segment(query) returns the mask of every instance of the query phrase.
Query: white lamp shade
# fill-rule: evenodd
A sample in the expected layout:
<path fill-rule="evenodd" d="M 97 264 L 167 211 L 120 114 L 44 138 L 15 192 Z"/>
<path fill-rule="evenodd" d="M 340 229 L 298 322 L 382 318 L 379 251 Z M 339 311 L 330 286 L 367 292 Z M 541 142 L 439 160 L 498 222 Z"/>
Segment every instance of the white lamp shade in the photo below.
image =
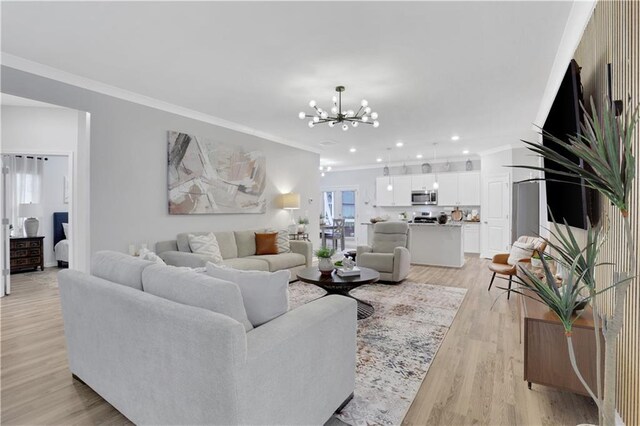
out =
<path fill-rule="evenodd" d="M 296 193 L 287 193 L 285 194 L 281 194 L 280 197 L 281 207 L 284 209 L 300 209 L 300 194 Z"/>
<path fill-rule="evenodd" d="M 33 217 L 35 218 L 43 216 L 43 209 L 41 204 L 33 203 L 26 204 L 19 204 L 19 210 L 18 208 L 19 217 L 29 218 Z"/>

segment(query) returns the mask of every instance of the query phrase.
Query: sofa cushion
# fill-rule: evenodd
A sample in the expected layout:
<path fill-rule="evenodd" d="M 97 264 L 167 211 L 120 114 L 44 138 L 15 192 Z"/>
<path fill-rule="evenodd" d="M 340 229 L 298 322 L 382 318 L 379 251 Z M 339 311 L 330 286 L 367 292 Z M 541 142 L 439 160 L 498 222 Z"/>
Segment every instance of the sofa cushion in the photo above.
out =
<path fill-rule="evenodd" d="M 248 318 L 252 325 L 256 327 L 269 321 L 287 312 L 289 307 L 288 286 L 290 275 L 289 271 L 268 272 L 260 271 L 245 271 L 224 267 L 208 262 L 206 266 L 207 274 L 215 278 L 226 280 L 237 284 L 240 289 Z"/>
<path fill-rule="evenodd" d="M 215 232 L 213 233 L 217 239 L 221 254 L 223 259 L 226 259 L 238 257 L 238 252 L 234 232 L 232 231 L 224 231 L 222 232 Z M 181 233 L 177 235 L 176 242 L 179 251 L 187 252 L 191 252 L 188 238 L 189 234 L 195 235 L 195 236 L 208 234 L 210 232 L 191 232 L 189 233 Z"/>
<path fill-rule="evenodd" d="M 252 256 L 246 259 L 259 260 L 267 263 L 269 268 L 268 270 L 272 272 L 274 271 L 286 269 L 306 264 L 306 259 L 304 255 L 296 253 L 281 253 L 283 254 L 271 255 L 260 255 Z"/>
<path fill-rule="evenodd" d="M 238 258 L 238 249 L 235 238 L 235 235 L 233 231 L 225 231 L 221 232 L 214 232 L 218 242 L 223 259 Z"/>
<path fill-rule="evenodd" d="M 242 257 L 251 256 L 256 254 L 256 245 L 255 234 L 264 231 L 263 229 L 255 229 L 257 230 L 238 231 L 234 231 L 234 234 L 237 247 L 237 257 Z"/>
<path fill-rule="evenodd" d="M 358 265 L 361 266 L 373 269 L 379 272 L 393 272 L 394 256 L 393 254 L 383 253 L 363 253 L 358 256 Z"/>
<path fill-rule="evenodd" d="M 278 254 L 277 240 L 278 234 L 276 233 L 255 233 L 256 249 L 255 255 L 261 255 Z"/>
<path fill-rule="evenodd" d="M 142 281 L 142 274 L 143 270 L 155 262 L 144 260 L 121 253 L 112 251 L 99 251 L 94 254 L 91 259 L 91 275 L 139 290 L 143 290 Z"/>
<path fill-rule="evenodd" d="M 169 266 L 156 265 L 145 268 L 142 274 L 143 287 L 145 292 L 176 302 L 205 309 L 228 316 L 243 324 L 247 332 L 253 328 L 248 319 L 239 287 L 235 283 L 214 278 L 206 274 L 198 273 L 187 268 L 180 268 Z"/>
<path fill-rule="evenodd" d="M 227 266 L 233 268 L 240 270 L 250 270 L 265 271 L 269 271 L 269 264 L 264 260 L 258 259 L 251 257 L 245 257 L 241 258 L 233 258 L 224 260 L 222 264 Z"/>
<path fill-rule="evenodd" d="M 213 233 L 210 233 L 202 235 L 197 235 L 189 234 L 188 237 L 189 245 L 191 252 L 211 257 L 213 263 L 221 263 L 223 260 L 217 240 Z"/>
<path fill-rule="evenodd" d="M 407 234 L 375 234 L 372 245 L 372 249 L 374 253 L 393 253 L 396 246 L 397 247 L 406 247 L 407 243 Z"/>

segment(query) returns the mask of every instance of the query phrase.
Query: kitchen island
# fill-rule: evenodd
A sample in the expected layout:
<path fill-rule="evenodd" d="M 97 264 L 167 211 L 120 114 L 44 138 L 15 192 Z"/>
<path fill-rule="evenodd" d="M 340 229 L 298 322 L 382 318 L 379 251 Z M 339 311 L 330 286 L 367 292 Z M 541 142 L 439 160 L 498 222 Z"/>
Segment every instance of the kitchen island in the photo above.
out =
<path fill-rule="evenodd" d="M 461 268 L 465 264 L 464 251 L 463 227 L 461 223 L 452 222 L 442 225 L 438 224 L 418 223 L 409 223 L 410 231 L 409 250 L 411 254 L 411 263 L 420 265 L 439 266 Z"/>

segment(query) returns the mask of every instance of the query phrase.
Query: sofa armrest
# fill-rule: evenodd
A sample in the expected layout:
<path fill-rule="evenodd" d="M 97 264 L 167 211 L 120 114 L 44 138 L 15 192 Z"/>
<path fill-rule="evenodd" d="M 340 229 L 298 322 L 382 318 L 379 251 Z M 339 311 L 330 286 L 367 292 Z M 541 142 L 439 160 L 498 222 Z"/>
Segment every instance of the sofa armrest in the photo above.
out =
<path fill-rule="evenodd" d="M 394 258 L 393 277 L 393 281 L 397 282 L 401 281 L 406 278 L 409 273 L 410 268 L 411 256 L 409 250 L 405 247 L 396 247 L 394 250 Z"/>
<path fill-rule="evenodd" d="M 313 254 L 313 248 L 312 243 L 308 241 L 298 240 L 290 240 L 290 248 L 292 252 L 304 255 L 306 260 L 306 266 L 308 267 L 312 266 Z"/>
<path fill-rule="evenodd" d="M 166 251 L 159 254 L 159 257 L 168 265 L 194 268 L 205 267 L 207 262 L 213 261 L 213 258 L 205 255 L 176 251 Z"/>
<path fill-rule="evenodd" d="M 358 257 L 359 256 L 364 253 L 368 253 L 372 252 L 372 247 L 367 245 L 363 245 L 361 246 L 357 246 L 356 251 L 356 261 Z"/>
<path fill-rule="evenodd" d="M 178 247 L 177 242 L 176 240 L 170 240 L 166 241 L 162 241 L 156 242 L 155 247 L 155 253 L 159 255 L 161 253 L 169 251 L 178 251 Z"/>
<path fill-rule="evenodd" d="M 247 363 L 243 373 L 239 394 L 243 396 L 240 407 L 243 424 L 323 424 L 353 391 L 355 386 L 356 339 L 357 305 L 354 299 L 333 295 L 315 300 L 289 312 L 247 333 Z"/>

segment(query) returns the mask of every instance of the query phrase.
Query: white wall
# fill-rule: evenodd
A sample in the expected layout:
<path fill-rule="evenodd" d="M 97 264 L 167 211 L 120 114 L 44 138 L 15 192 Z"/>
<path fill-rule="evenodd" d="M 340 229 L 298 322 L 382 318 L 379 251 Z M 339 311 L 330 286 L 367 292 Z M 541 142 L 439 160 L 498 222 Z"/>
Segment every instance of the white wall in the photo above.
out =
<path fill-rule="evenodd" d="M 78 116 L 77 111 L 64 108 L 54 108 L 11 106 L 2 105 L 2 151 L 7 152 L 16 152 L 75 151 L 77 144 L 78 134 Z"/>
<path fill-rule="evenodd" d="M 2 89 L 5 93 L 90 112 L 90 225 L 91 233 L 90 252 L 107 249 L 126 252 L 128 244 L 145 242 L 152 246 L 157 241 L 175 238 L 177 233 L 186 231 L 247 229 L 265 226 L 285 227 L 288 222 L 288 212 L 277 208 L 276 197 L 278 193 L 293 191 L 301 194 L 302 204 L 301 212 L 309 211 L 310 229 L 318 229 L 319 203 L 319 155 L 279 144 L 257 137 L 104 95 L 2 66 Z M 169 215 L 167 209 L 167 130 L 176 130 L 209 137 L 222 142 L 241 145 L 249 149 L 260 149 L 266 154 L 268 185 L 266 191 L 268 205 L 266 214 L 224 215 Z M 310 235 L 317 239 L 313 231 Z"/>
<path fill-rule="evenodd" d="M 68 175 L 68 157 L 64 156 L 47 156 L 48 160 L 44 162 L 43 169 L 42 203 L 44 212 L 44 216 L 40 220 L 40 224 L 39 235 L 44 235 L 44 258 L 45 266 L 53 266 L 57 264 L 55 260 L 53 241 L 53 212 L 67 212 L 70 204 L 65 204 L 63 199 L 64 193 L 64 177 Z"/>

